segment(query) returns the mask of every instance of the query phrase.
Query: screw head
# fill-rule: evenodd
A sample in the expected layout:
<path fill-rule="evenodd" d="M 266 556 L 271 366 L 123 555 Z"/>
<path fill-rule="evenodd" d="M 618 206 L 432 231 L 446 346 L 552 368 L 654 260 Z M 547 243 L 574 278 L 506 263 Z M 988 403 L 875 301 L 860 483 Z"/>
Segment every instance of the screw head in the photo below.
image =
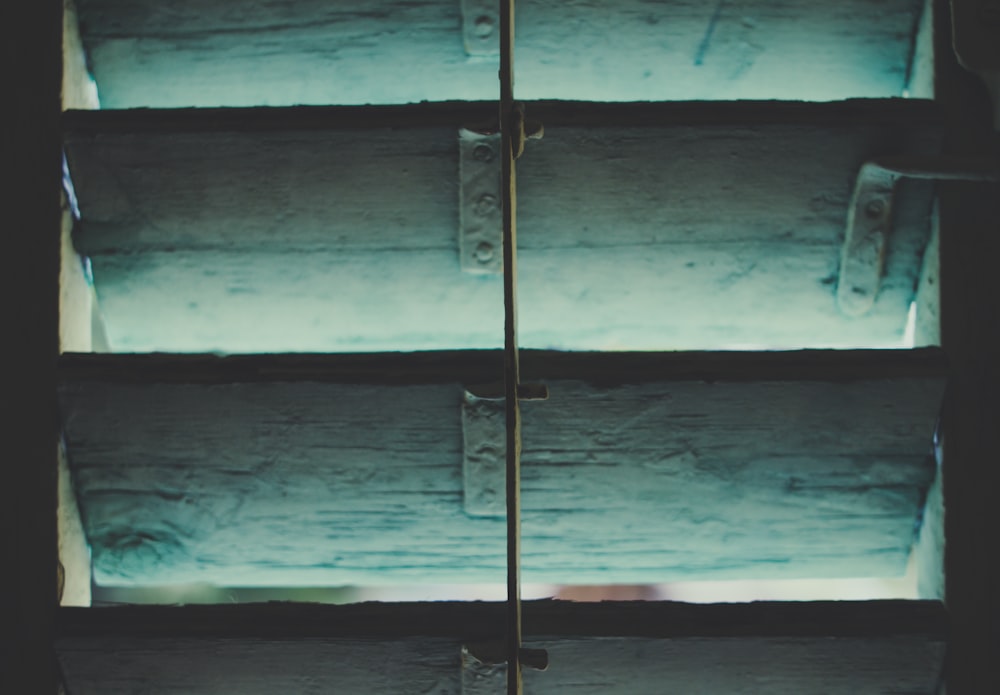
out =
<path fill-rule="evenodd" d="M 496 253 L 495 248 L 489 241 L 481 241 L 474 250 L 474 256 L 477 262 L 481 264 L 486 264 L 490 262 L 494 259 Z"/>
<path fill-rule="evenodd" d="M 489 215 L 498 207 L 498 201 L 495 195 L 484 193 L 477 200 L 474 209 L 476 215 L 484 217 Z"/>
<path fill-rule="evenodd" d="M 485 39 L 492 35 L 494 28 L 494 19 L 486 15 L 482 15 L 477 17 L 474 23 L 474 31 L 476 36 L 480 39 Z"/>
<path fill-rule="evenodd" d="M 472 155 L 474 160 L 481 162 L 491 162 L 495 155 L 493 148 L 486 144 L 479 144 L 474 147 Z"/>
<path fill-rule="evenodd" d="M 866 215 L 871 218 L 876 218 L 883 214 L 885 207 L 885 201 L 876 198 L 869 201 L 865 208 Z"/>

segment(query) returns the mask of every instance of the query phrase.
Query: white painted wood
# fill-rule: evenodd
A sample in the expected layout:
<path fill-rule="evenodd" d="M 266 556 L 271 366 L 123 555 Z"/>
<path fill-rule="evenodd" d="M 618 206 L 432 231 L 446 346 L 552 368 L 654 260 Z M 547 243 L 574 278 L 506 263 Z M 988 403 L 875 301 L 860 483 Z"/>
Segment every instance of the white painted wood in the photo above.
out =
<path fill-rule="evenodd" d="M 929 99 L 934 97 L 935 91 L 935 35 L 934 0 L 924 0 L 924 8 L 916 34 L 910 68 L 909 81 L 907 86 L 906 93 L 910 98 Z"/>
<path fill-rule="evenodd" d="M 66 194 L 61 195 L 62 208 L 59 283 L 59 347 L 61 352 L 88 352 L 93 350 L 92 330 L 93 326 L 93 292 L 86 278 L 81 259 L 73 248 L 72 235 L 74 220 Z"/>
<path fill-rule="evenodd" d="M 944 527 L 945 515 L 940 469 L 928 492 L 920 526 L 920 531 L 914 550 L 917 574 L 917 595 L 921 598 L 928 599 L 943 600 L 945 595 L 945 550 Z"/>
<path fill-rule="evenodd" d="M 75 113 L 68 120 L 67 148 L 84 216 L 76 246 L 91 259 L 113 350 L 124 351 L 328 352 L 499 347 L 500 277 L 476 277 L 459 270 L 457 127 L 493 118 L 493 104 L 350 109 Z M 838 311 L 835 294 L 848 202 L 859 165 L 876 155 L 936 153 L 939 140 L 936 109 L 926 101 L 821 104 L 528 104 L 528 114 L 545 124 L 545 139 L 530 144 L 519 165 L 520 334 L 523 347 L 582 349 L 664 349 L 899 346 L 929 230 L 931 184 L 901 182 L 894 199 L 895 217 L 875 308 L 852 319 Z"/>
<path fill-rule="evenodd" d="M 528 603 L 524 607 L 526 644 L 548 650 L 551 664 L 546 672 L 524 670 L 525 692 L 530 695 L 593 695 L 622 692 L 655 695 L 674 689 L 696 695 L 728 695 L 735 693 L 874 695 L 891 692 L 932 695 L 940 677 L 945 644 L 944 609 L 936 602 L 904 602 L 695 605 L 660 603 Z M 56 652 L 73 695 L 123 695 L 137 692 L 166 695 L 236 692 L 247 694 L 332 692 L 413 695 L 462 695 L 461 646 L 471 640 L 498 637 L 502 627 L 502 604 L 430 604 L 288 605 L 113 609 L 61 612 Z M 491 693 L 488 678 L 482 688 L 463 693 Z"/>
<path fill-rule="evenodd" d="M 60 444 L 58 466 L 58 549 L 60 570 L 59 605 L 66 606 L 91 606 L 91 566 L 90 551 L 81 519 L 76 497 L 64 447 Z"/>
<path fill-rule="evenodd" d="M 463 29 L 462 4 L 459 0 L 372 0 L 332 3 L 325 0 L 236 1 L 78 0 L 84 40 L 105 107 L 405 103 L 453 99 L 497 99 L 497 58 L 468 58 Z M 914 38 L 923 6 L 922 0 L 779 0 L 649 2 L 641 0 L 525 0 L 517 4 L 517 93 L 519 97 L 593 100 L 764 99 L 826 100 L 900 95 L 907 84 Z M 489 37 L 498 43 L 498 30 Z"/>
<path fill-rule="evenodd" d="M 99 584 L 134 586 L 202 581 L 223 585 L 318 585 L 501 581 L 505 568 L 504 520 L 464 513 L 461 412 L 464 386 L 492 381 L 502 372 L 499 352 L 469 352 L 323 356 L 173 357 L 89 355 L 64 356 L 61 392 L 64 429 Z M 902 575 L 933 469 L 931 437 L 942 395 L 944 367 L 939 351 L 766 353 L 522 353 L 523 379 L 548 385 L 550 400 L 523 403 L 523 580 L 566 583 L 643 583 L 686 578 L 845 577 Z"/>
<path fill-rule="evenodd" d="M 62 109 L 92 109 L 99 108 L 96 86 L 87 68 L 87 60 L 79 31 L 78 18 L 74 0 L 63 0 L 62 59 L 63 63 L 62 84 Z"/>

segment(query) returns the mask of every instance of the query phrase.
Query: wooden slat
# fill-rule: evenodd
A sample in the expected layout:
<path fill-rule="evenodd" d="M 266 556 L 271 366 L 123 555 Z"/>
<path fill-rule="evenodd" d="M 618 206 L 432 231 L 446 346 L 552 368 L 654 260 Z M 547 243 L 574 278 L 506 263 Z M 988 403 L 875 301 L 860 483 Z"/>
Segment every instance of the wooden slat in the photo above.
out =
<path fill-rule="evenodd" d="M 549 651 L 551 667 L 545 672 L 524 670 L 525 692 L 594 695 L 618 692 L 651 695 L 674 689 L 695 695 L 765 692 L 781 695 L 820 692 L 831 695 L 872 695 L 891 692 L 934 695 L 939 680 L 945 644 L 946 616 L 938 602 L 891 602 L 695 605 L 664 603 L 601 603 L 532 602 L 525 604 L 526 643 Z M 462 687 L 461 646 L 501 637 L 503 608 L 500 604 L 433 603 L 332 606 L 285 604 L 172 608 L 62 609 L 57 652 L 69 689 L 75 695 L 122 695 L 139 691 L 167 695 L 209 692 L 288 693 L 326 692 L 424 694 L 503 693 L 503 667 L 488 670 L 474 690 Z"/>
<path fill-rule="evenodd" d="M 61 394 L 65 432 L 99 584 L 135 586 L 203 581 L 224 585 L 328 585 L 407 582 L 500 581 L 505 567 L 503 518 L 469 517 L 463 511 L 461 404 L 464 386 L 499 380 L 502 361 L 499 351 L 367 355 L 202 357 L 79 355 L 63 357 Z M 759 353 L 523 353 L 523 379 L 548 384 L 550 400 L 524 403 L 523 562 L 525 581 L 624 583 L 676 579 L 829 576 L 884 576 L 902 573 L 935 466 L 928 454 L 943 387 L 944 362 L 939 350 Z"/>
<path fill-rule="evenodd" d="M 74 113 L 67 120 L 67 149 L 83 215 L 77 248 L 91 258 L 112 348 L 124 351 L 363 351 L 499 347 L 500 279 L 462 273 L 458 261 L 458 127 L 495 118 L 494 103 L 372 108 Z M 859 165 L 871 156 L 936 152 L 939 139 L 936 108 L 925 101 L 864 101 L 827 104 L 528 104 L 529 116 L 545 123 L 545 139 L 531 143 L 519 166 L 520 334 L 523 347 L 586 349 L 665 349 L 899 346 L 929 230 L 930 183 L 901 183 L 880 294 L 872 313 L 852 320 L 837 311 L 835 292 L 849 197 Z"/>
<path fill-rule="evenodd" d="M 336 2 L 313 0 L 201 2 L 197 0 L 175 0 L 168 5 L 150 0 L 78 0 L 83 38 L 105 107 L 400 103 L 428 100 L 497 98 L 497 57 L 469 59 L 463 47 L 461 4 L 458 0 Z M 806 0 L 719 2 L 680 1 L 653 3 L 636 0 L 577 0 L 570 2 L 526 0 L 518 5 L 518 91 L 522 98 L 614 100 L 737 99 L 834 99 L 861 96 L 897 96 L 908 86 L 913 39 L 923 5 L 922 0 L 841 0 L 835 3 Z"/>
<path fill-rule="evenodd" d="M 506 556 L 507 560 L 506 584 L 507 595 L 505 637 L 506 695 L 523 695 L 521 579 L 522 536 L 521 471 L 522 435 L 521 382 L 518 327 L 518 268 L 516 160 L 522 153 L 525 130 L 524 115 L 514 101 L 514 62 L 515 0 L 499 0 L 500 37 L 499 96 L 500 160 L 501 168 L 499 205 L 502 224 L 501 237 L 504 310 L 504 419 Z M 466 449 L 471 435 L 463 426 Z M 463 465 L 464 476 L 472 475 Z"/>

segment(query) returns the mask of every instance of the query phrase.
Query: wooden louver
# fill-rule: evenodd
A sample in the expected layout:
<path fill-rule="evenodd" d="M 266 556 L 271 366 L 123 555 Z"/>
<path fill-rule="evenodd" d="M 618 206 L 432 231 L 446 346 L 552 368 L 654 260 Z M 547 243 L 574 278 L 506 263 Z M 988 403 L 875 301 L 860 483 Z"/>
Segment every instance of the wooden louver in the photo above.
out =
<path fill-rule="evenodd" d="M 209 7 L 196 0 L 181 0 L 166 6 L 155 0 L 77 0 L 84 43 L 106 108 L 320 104 L 392 104 L 461 99 L 493 100 L 497 99 L 497 58 L 469 58 L 463 47 L 462 20 L 475 22 L 479 15 L 461 16 L 463 3 L 496 13 L 496 3 L 455 0 L 339 2 L 316 0 L 281 2 L 218 0 Z M 914 36 L 924 0 L 841 0 L 837 2 L 744 0 L 738 3 L 708 3 L 689 0 L 655 3 L 642 0 L 578 0 L 571 2 L 524 0 L 517 5 L 517 96 L 522 99 L 588 99 L 596 101 L 656 101 L 706 99 L 790 99 L 827 100 L 898 95 L 909 86 Z M 492 45 L 498 46 L 495 24 Z"/>
<path fill-rule="evenodd" d="M 142 351 L 360 352 L 364 354 L 64 355 L 59 369 L 63 428 L 99 583 L 137 586 L 194 581 L 279 585 L 400 581 L 500 581 L 504 566 L 502 520 L 463 512 L 462 393 L 501 375 L 498 341 L 499 285 L 495 278 L 462 276 L 456 255 L 457 129 L 489 117 L 491 105 L 458 102 L 412 106 L 212 109 L 71 113 L 65 119 L 67 156 L 81 211 L 75 246 L 91 260 L 113 348 Z M 873 311 L 859 319 L 842 316 L 833 301 L 845 210 L 854 175 L 867 158 L 887 154 L 933 154 L 941 146 L 937 113 L 927 102 L 880 100 L 842 103 L 530 104 L 547 131 L 520 175 L 523 329 L 528 347 L 647 349 L 660 352 L 525 352 L 524 377 L 549 386 L 550 402 L 524 405 L 524 572 L 528 579 L 558 582 L 654 582 L 676 577 L 838 576 L 902 571 L 935 469 L 930 447 L 946 367 L 940 351 L 661 352 L 719 345 L 898 346 L 930 232 L 930 185 L 900 185 L 884 277 Z M 497 668 L 474 657 L 503 631 L 498 606 L 474 604 L 340 606 L 271 606 L 61 611 L 57 651 L 71 692 L 197 692 L 218 686 L 222 674 L 238 674 L 225 687 L 249 693 L 331 688 L 347 692 L 498 693 Z M 939 681 L 944 641 L 943 608 L 934 602 L 717 606 L 531 604 L 525 608 L 526 638 L 563 664 L 525 681 L 543 693 L 658 692 L 667 679 L 688 692 L 882 692 L 889 688 L 931 694 Z M 255 45 L 232 35 L 266 35 L 281 48 L 271 68 L 301 61 L 315 35 L 351 34 L 361 47 L 383 16 L 317 6 L 309 29 L 288 20 L 291 3 L 263 3 L 242 17 L 182 3 L 169 12 L 107 0 L 79 0 L 84 38 L 106 105 L 189 106 L 213 92 L 226 105 L 245 106 L 238 92 L 219 89 L 234 71 L 258 70 L 260 90 L 277 89 L 273 74 L 234 47 Z M 914 31 L 920 2 L 896 0 L 864 31 L 894 37 L 859 94 L 880 97 L 902 91 L 898 34 Z M 659 22 L 627 2 L 572 8 L 583 30 Z M 180 68 L 197 97 L 182 103 L 183 80 L 166 79 L 160 100 L 144 98 L 123 51 L 139 51 L 152 74 Z M 725 97 L 762 96 L 740 80 L 757 61 L 755 49 L 725 51 L 731 75 L 715 83 Z M 716 10 L 694 62 L 703 65 L 715 31 L 723 44 L 757 30 Z M 461 91 L 458 62 L 437 55 L 435 83 Z M 434 26 L 442 8 L 385 1 L 386 14 L 406 10 Z M 624 83 L 619 99 L 717 96 L 644 90 Z M 530 57 L 532 13 L 558 13 L 557 4 L 524 4 Z M 857 73 L 856 55 L 839 62 L 821 60 L 840 76 Z M 825 8 L 804 24 L 821 46 Z M 775 50 L 791 51 L 797 41 L 772 28 Z M 322 88 L 294 102 L 330 102 Z M 784 19 L 757 9 L 765 25 L 780 28 Z M 348 43 L 336 73 L 351 76 Z"/>
<path fill-rule="evenodd" d="M 81 112 L 67 115 L 67 152 L 83 214 L 76 245 L 92 262 L 113 344 L 124 351 L 373 351 L 497 347 L 496 316 L 502 316 L 500 278 L 462 273 L 458 261 L 458 128 L 488 120 L 495 107 L 484 103 L 368 108 L 209 111 Z M 940 119 L 932 104 L 916 101 L 873 101 L 830 104 L 717 103 L 667 104 L 527 104 L 531 114 L 545 123 L 546 137 L 532 144 L 518 179 L 520 331 L 524 347 L 574 349 L 696 349 L 745 346 L 790 347 L 899 346 L 930 229 L 930 182 L 902 182 L 896 190 L 894 226 L 876 306 L 862 317 L 846 317 L 834 301 L 850 191 L 860 166 L 872 156 L 936 153 L 940 146 Z"/>
<path fill-rule="evenodd" d="M 502 364 L 499 353 L 474 351 L 377 355 L 201 357 L 80 355 L 64 357 L 62 396 L 65 428 L 99 584 L 134 586 L 197 582 L 308 586 L 383 583 L 497 581 L 504 568 L 503 518 L 472 518 L 462 510 L 462 387 L 496 380 Z M 943 388 L 944 359 L 934 350 L 910 352 L 693 353 L 524 353 L 525 378 L 548 385 L 549 401 L 524 404 L 524 574 L 530 582 L 632 583 L 694 578 L 885 576 L 902 573 L 934 468 L 928 446 Z"/>

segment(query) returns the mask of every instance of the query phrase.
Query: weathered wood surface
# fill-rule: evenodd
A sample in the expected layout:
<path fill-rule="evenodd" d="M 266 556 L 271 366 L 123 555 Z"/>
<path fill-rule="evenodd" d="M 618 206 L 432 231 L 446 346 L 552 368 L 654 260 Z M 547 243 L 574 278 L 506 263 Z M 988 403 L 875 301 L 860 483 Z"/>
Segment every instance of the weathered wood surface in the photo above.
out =
<path fill-rule="evenodd" d="M 65 434 L 99 584 L 128 586 L 204 581 L 224 585 L 327 585 L 501 580 L 505 571 L 503 518 L 468 517 L 463 510 L 461 405 L 465 386 L 497 381 L 503 370 L 499 351 L 366 355 L 202 357 L 102 355 L 63 356 L 61 396 Z M 625 583 L 707 578 L 890 576 L 903 573 L 934 467 L 929 448 L 943 388 L 944 363 L 939 350 L 754 353 L 522 353 L 523 379 L 549 385 L 549 401 L 523 403 L 523 564 L 525 581 Z"/>
<path fill-rule="evenodd" d="M 503 604 L 465 603 L 328 605 L 302 604 L 195 607 L 151 607 L 60 611 L 57 655 L 73 695 L 121 695 L 137 692 L 171 695 L 224 692 L 301 694 L 317 692 L 396 693 L 403 695 L 500 695 L 503 691 L 503 666 L 463 674 L 463 644 L 475 655 L 478 643 L 502 638 Z M 524 604 L 526 646 L 547 649 L 551 662 L 547 672 L 524 670 L 525 692 L 550 695 L 593 695 L 623 692 L 652 695 L 675 690 L 696 695 L 730 695 L 734 693 L 877 695 L 890 692 L 935 695 L 941 672 L 947 626 L 945 611 L 937 602 L 779 603 L 698 605 L 667 603 L 619 603 L 581 604 L 544 601 Z"/>
<path fill-rule="evenodd" d="M 458 126 L 489 120 L 496 112 L 492 103 L 374 108 L 72 113 L 67 120 L 67 149 L 84 219 L 75 243 L 91 259 L 112 348 L 121 351 L 329 352 L 500 347 L 501 279 L 460 272 L 458 236 Z M 545 139 L 531 143 L 519 166 L 520 332 L 524 347 L 586 349 L 705 349 L 756 347 L 899 346 L 928 236 L 931 184 L 906 181 L 899 187 L 883 282 L 873 311 L 849 319 L 837 310 L 835 290 L 850 193 L 860 164 L 872 156 L 937 151 L 939 138 L 935 106 L 903 100 L 825 104 L 736 103 L 591 105 L 550 103 L 528 104 L 529 115 L 545 123 Z"/>
<path fill-rule="evenodd" d="M 197 0 L 78 0 L 83 39 L 105 108 L 192 106 L 399 103 L 453 99 L 496 99 L 498 57 L 469 59 L 463 44 L 460 0 L 334 2 L 315 0 L 201 2 Z M 517 6 L 517 88 L 519 97 L 601 100 L 751 99 L 831 99 L 901 95 L 908 84 L 913 43 L 923 4 L 922 0 L 802 0 L 722 2 L 681 1 L 652 3 L 641 0 L 526 0 Z M 493 29 L 493 44 L 498 47 L 499 25 Z"/>
<path fill-rule="evenodd" d="M 90 606 L 92 601 L 91 556 L 82 522 L 64 447 L 60 445 L 58 464 L 58 554 L 59 604 L 65 606 Z"/>
<path fill-rule="evenodd" d="M 62 59 L 63 63 L 62 82 L 62 104 L 64 109 L 88 109 L 99 108 L 96 86 L 88 70 L 87 59 L 79 32 L 78 19 L 74 0 L 63 0 Z"/>

